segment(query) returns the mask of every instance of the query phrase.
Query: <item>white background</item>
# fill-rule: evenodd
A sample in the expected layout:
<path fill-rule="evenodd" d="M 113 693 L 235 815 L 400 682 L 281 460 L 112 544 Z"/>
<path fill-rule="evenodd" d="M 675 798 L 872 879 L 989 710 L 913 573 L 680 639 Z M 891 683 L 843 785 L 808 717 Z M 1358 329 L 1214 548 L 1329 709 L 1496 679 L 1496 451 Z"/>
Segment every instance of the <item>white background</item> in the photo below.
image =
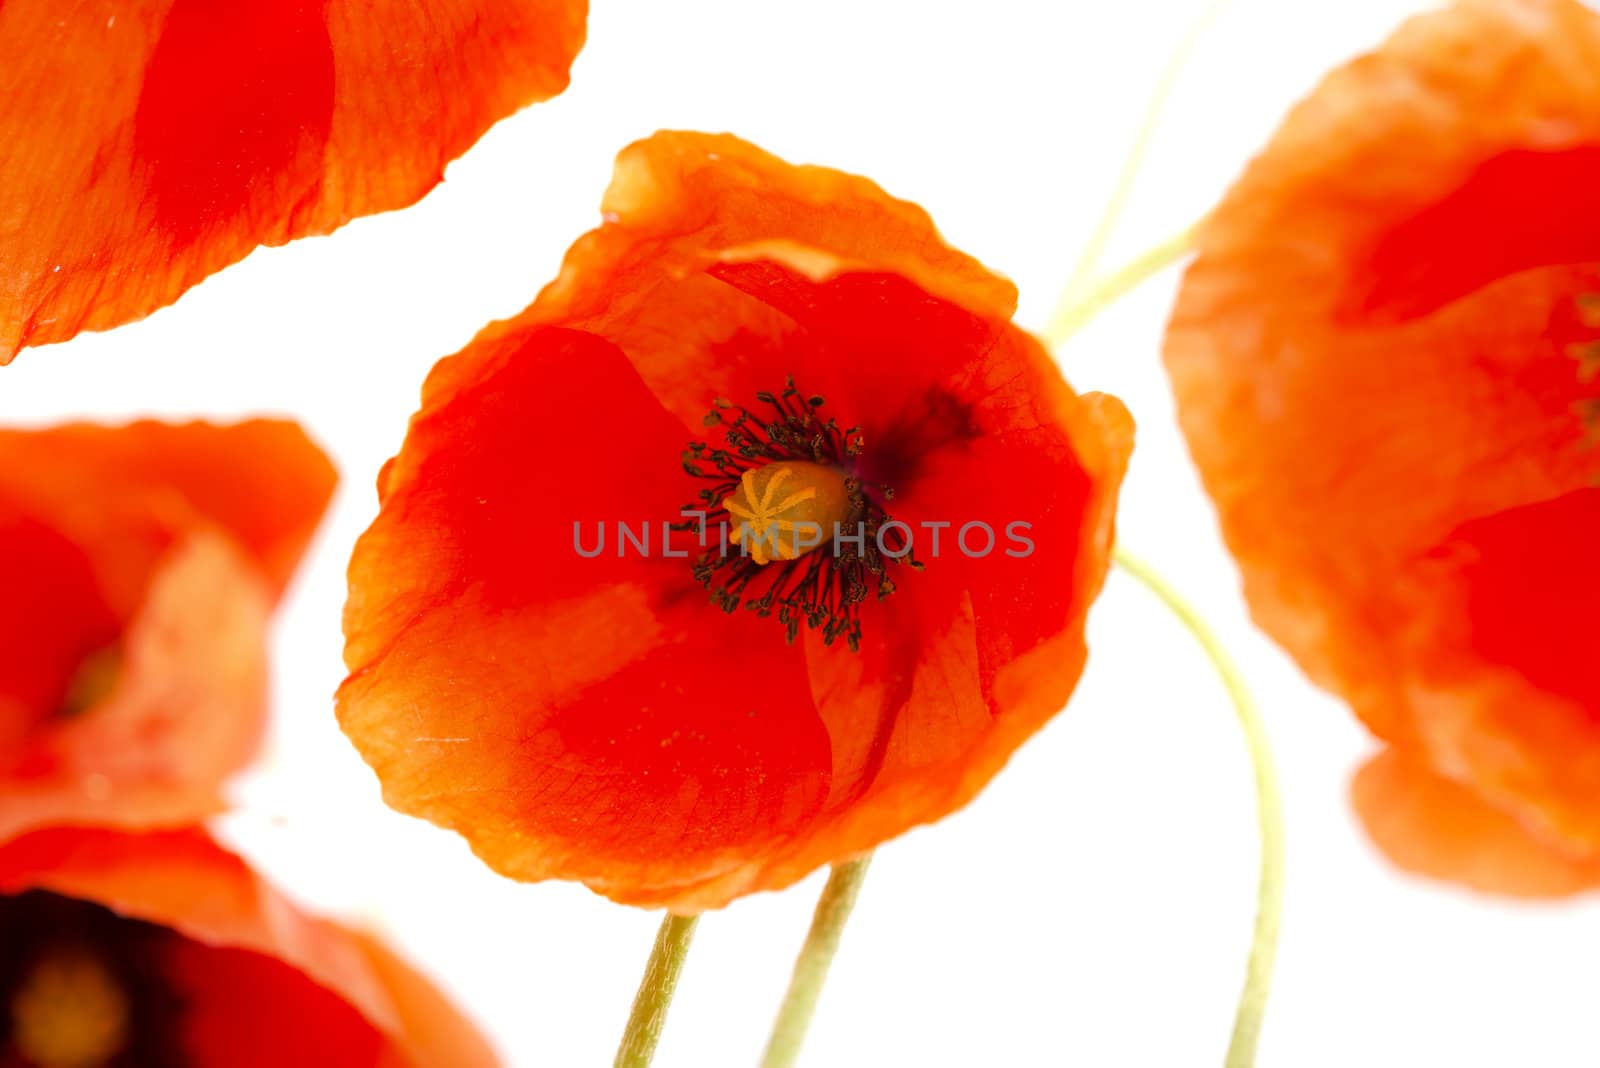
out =
<path fill-rule="evenodd" d="M 383 929 L 467 1003 L 516 1065 L 608 1065 L 658 917 L 610 905 L 574 885 L 513 885 L 483 870 L 455 837 L 383 809 L 374 779 L 334 726 L 330 696 L 341 677 L 339 619 L 348 546 L 375 513 L 374 474 L 399 443 L 425 370 L 490 320 L 518 312 L 554 272 L 566 244 L 594 223 L 615 150 L 661 126 L 733 131 L 789 158 L 853 169 L 928 207 L 950 240 L 1018 281 L 1023 324 L 1040 326 L 1104 200 L 1163 61 L 1201 8 L 1197 1 L 895 0 L 594 0 L 590 37 L 567 95 L 499 124 L 416 209 L 358 221 L 336 236 L 258 252 L 140 324 L 25 354 L 0 377 L 0 419 L 34 423 L 81 415 L 294 413 L 333 451 L 345 476 L 335 509 L 282 613 L 276 641 L 278 722 L 266 766 L 240 790 L 248 808 L 227 823 L 229 837 L 302 898 Z M 1090 668 L 1072 703 L 970 809 L 881 849 L 820 1008 L 805 1061 L 812 1066 L 1219 1065 L 1243 968 L 1256 876 L 1255 814 L 1239 737 L 1217 682 L 1184 634 L 1146 592 L 1115 576 L 1092 618 Z M 1525 907 L 1485 900 L 1392 873 L 1362 839 L 1346 808 L 1347 776 L 1371 745 L 1344 707 L 1316 691 L 1246 622 L 1232 569 L 1174 429 L 1157 346 L 1176 277 L 1168 274 L 1116 308 L 1063 354 L 1073 384 L 1121 394 L 1142 424 L 1121 518 L 1124 543 L 1160 566 L 1220 625 L 1266 709 L 1284 777 L 1291 851 L 1285 937 L 1260 1063 L 1266 1066 L 1571 1066 L 1600 1064 L 1600 905 Z M 1404 0 L 1238 0 L 1196 52 L 1109 257 L 1108 267 L 1199 217 L 1298 96 L 1332 64 L 1378 41 L 1412 6 Z M 657 1064 L 701 1068 L 754 1064 L 822 879 L 744 901 L 704 920 Z"/>

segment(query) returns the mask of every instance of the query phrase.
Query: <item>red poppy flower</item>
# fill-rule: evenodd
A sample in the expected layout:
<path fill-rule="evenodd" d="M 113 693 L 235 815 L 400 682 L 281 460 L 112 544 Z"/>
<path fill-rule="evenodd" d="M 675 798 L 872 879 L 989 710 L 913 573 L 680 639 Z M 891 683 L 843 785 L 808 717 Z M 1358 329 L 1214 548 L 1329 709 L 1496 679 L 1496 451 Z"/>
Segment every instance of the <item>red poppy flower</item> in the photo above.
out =
<path fill-rule="evenodd" d="M 307 916 L 201 832 L 190 830 L 145 835 L 63 828 L 30 833 L 0 848 L 0 1056 L 6 1068 L 101 1068 L 112 1065 L 186 1064 L 201 1068 L 274 1068 L 297 1063 L 358 1068 L 473 1068 L 497 1063 L 481 1037 L 431 985 L 372 937 Z"/>
<path fill-rule="evenodd" d="M 1590 617 L 1600 598 L 1600 454 L 1595 437 L 1600 385 L 1600 17 L 1572 0 L 1470 0 L 1411 22 L 1378 51 L 1333 74 L 1291 117 L 1205 225 L 1168 334 L 1166 355 L 1188 440 L 1241 568 L 1255 617 L 1317 681 L 1343 696 L 1390 749 L 1358 777 L 1355 800 L 1378 842 L 1400 865 L 1484 888 L 1526 894 L 1570 891 L 1600 880 L 1600 631 Z"/>
<path fill-rule="evenodd" d="M 271 604 L 288 579 L 330 496 L 336 476 L 328 461 L 294 424 L 258 421 L 234 426 L 139 424 L 117 427 L 78 425 L 38 431 L 0 431 L 0 636 L 0 839 L 44 824 L 97 823 L 136 827 L 191 822 L 217 809 L 219 785 L 253 755 L 265 723 L 265 629 Z"/>
<path fill-rule="evenodd" d="M 560 276 L 520 318 L 488 328 L 468 349 L 434 368 L 404 447 L 381 476 L 381 513 L 353 553 L 341 724 L 379 774 L 391 805 L 460 831 L 491 866 L 515 879 L 574 878 L 619 901 L 697 909 L 777 886 L 962 806 L 1066 700 L 1084 663 L 1083 619 L 1106 571 L 1116 494 L 1131 444 L 1131 421 L 1115 399 L 1071 392 L 1038 342 L 1010 324 L 1014 287 L 942 242 L 924 212 L 849 174 L 786 164 L 732 137 L 665 132 L 623 151 L 603 207 L 606 223 L 572 247 Z M 717 548 L 721 520 L 742 516 L 754 533 L 790 535 L 804 521 L 863 541 L 749 554 Z M 667 533 L 687 504 L 708 514 Z"/>
<path fill-rule="evenodd" d="M 440 180 L 444 165 L 465 151 L 490 125 L 521 107 L 564 90 L 570 64 L 583 43 L 586 0 L 275 0 L 253 3 L 176 0 L 63 4 L 55 0 L 6 0 L 0 7 L 0 178 L 8 221 L 0 227 L 0 362 L 7 364 L 21 347 L 65 340 L 84 329 L 104 329 L 140 318 L 258 246 L 331 231 L 353 218 L 412 204 Z"/>

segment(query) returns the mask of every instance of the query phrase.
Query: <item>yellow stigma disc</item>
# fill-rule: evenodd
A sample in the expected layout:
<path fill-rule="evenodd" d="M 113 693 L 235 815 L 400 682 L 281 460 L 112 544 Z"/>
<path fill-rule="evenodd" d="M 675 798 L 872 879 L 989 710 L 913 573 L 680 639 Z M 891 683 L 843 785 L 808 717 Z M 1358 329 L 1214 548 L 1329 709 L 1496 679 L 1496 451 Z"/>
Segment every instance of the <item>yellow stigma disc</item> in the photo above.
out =
<path fill-rule="evenodd" d="M 755 563 L 764 565 L 774 560 L 792 560 L 833 539 L 836 525 L 845 523 L 852 508 L 844 474 L 831 467 L 811 462 L 781 461 L 744 471 L 739 488 L 720 503 L 736 522 L 729 539 L 740 545 Z"/>
<path fill-rule="evenodd" d="M 130 1025 L 130 1003 L 126 992 L 101 959 L 88 949 L 65 945 L 50 951 L 35 964 L 11 999 L 12 1043 L 26 1061 L 41 1068 L 100 1068 L 118 1054 L 127 1042 Z"/>

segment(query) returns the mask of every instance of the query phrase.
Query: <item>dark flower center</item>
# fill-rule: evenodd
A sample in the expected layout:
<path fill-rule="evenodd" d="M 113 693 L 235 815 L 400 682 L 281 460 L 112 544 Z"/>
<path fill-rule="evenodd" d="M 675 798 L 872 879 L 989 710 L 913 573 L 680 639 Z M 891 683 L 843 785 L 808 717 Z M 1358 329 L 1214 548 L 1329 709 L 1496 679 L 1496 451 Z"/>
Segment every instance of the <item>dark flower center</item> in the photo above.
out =
<path fill-rule="evenodd" d="M 171 1043 L 178 1005 L 159 974 L 156 958 L 171 934 L 162 928 L 117 916 L 102 907 L 41 891 L 28 891 L 19 896 L 0 897 L 0 1063 L 10 1064 L 14 1058 L 37 1068 L 105 1068 L 110 1065 L 181 1063 Z"/>
<path fill-rule="evenodd" d="M 693 518 L 674 527 L 698 534 L 702 551 L 693 559 L 693 575 L 729 614 L 742 606 L 761 617 L 776 615 L 792 642 L 803 624 L 820 632 L 827 645 L 842 637 L 856 651 L 862 635 L 858 608 L 873 588 L 880 600 L 896 589 L 887 568 L 901 562 L 920 570 L 903 527 L 892 524 L 882 502 L 893 500 L 892 488 L 867 484 L 860 478 L 856 461 L 866 446 L 859 427 L 841 428 L 833 417 L 824 417 L 825 398 L 801 393 L 790 376 L 782 393 L 756 392 L 761 413 L 718 397 L 703 423 L 724 441 L 692 441 L 681 457 L 686 474 L 710 482 L 683 511 Z"/>

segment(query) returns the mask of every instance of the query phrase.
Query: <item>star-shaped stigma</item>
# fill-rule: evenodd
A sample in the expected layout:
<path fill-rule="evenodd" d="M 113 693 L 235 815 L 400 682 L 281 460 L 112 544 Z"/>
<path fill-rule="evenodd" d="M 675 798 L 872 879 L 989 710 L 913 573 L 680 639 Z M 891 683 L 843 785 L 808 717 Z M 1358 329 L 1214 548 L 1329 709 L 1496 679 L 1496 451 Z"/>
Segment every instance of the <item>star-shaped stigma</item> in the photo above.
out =
<path fill-rule="evenodd" d="M 731 515 L 740 520 L 730 535 L 730 542 L 741 544 L 755 563 L 765 565 L 773 559 L 794 560 L 807 549 L 821 543 L 821 526 L 812 514 L 816 510 L 800 507 L 818 498 L 817 486 L 810 485 L 792 492 L 778 501 L 779 490 L 795 475 L 794 469 L 789 464 L 775 464 L 767 467 L 746 469 L 742 475 L 740 489 L 723 500 L 720 505 Z M 767 476 L 764 488 L 757 488 L 757 473 Z"/>

